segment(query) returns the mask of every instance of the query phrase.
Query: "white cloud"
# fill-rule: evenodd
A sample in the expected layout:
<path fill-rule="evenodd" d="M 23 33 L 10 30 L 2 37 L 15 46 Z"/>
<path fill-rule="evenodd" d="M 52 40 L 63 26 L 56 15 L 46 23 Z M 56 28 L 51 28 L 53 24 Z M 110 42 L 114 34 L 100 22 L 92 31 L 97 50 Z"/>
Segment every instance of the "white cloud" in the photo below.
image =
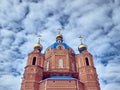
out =
<path fill-rule="evenodd" d="M 80 43 L 78 38 L 81 34 L 84 38 L 83 42 L 88 46 L 88 49 L 93 55 L 95 63 L 100 80 L 101 90 L 107 90 L 114 89 L 119 90 L 120 81 L 117 81 L 120 79 L 119 74 L 120 74 L 119 70 L 119 66 L 120 62 L 119 61 L 120 57 L 119 53 L 120 45 L 120 22 L 119 18 L 120 14 L 119 12 L 120 7 L 119 4 L 120 4 L 119 0 L 83 0 L 51 0 L 53 1 L 47 0 L 1 0 L 0 9 L 0 81 L 4 79 L 4 82 L 0 83 L 0 90 L 19 90 L 21 84 L 20 81 L 23 73 L 24 67 L 26 63 L 27 58 L 27 54 L 33 50 L 33 45 L 37 42 L 36 37 L 38 34 L 42 34 L 41 42 L 44 48 L 43 53 L 46 49 L 50 45 L 55 42 L 55 37 L 57 32 L 57 28 L 63 27 L 62 33 L 64 37 L 64 41 L 73 48 L 76 53 L 78 53 L 77 48 Z M 3 57 L 4 54 L 8 57 Z M 17 82 L 10 82 L 15 80 Z"/>
<path fill-rule="evenodd" d="M 0 89 L 3 90 L 19 90 L 20 89 L 20 85 L 21 79 L 20 77 L 15 77 L 11 75 L 5 75 L 1 77 L 0 80 L 1 81 L 2 81 L 0 85 Z M 11 81 L 12 81 L 12 82 L 11 83 Z"/>

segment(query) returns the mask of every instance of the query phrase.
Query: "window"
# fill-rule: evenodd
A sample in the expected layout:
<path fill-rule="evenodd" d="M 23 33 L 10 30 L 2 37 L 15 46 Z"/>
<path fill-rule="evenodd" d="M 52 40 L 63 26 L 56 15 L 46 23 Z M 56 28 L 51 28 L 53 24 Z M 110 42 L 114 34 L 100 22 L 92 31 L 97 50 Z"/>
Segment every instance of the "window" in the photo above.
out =
<path fill-rule="evenodd" d="M 46 68 L 47 72 L 49 69 L 49 61 L 47 61 Z"/>
<path fill-rule="evenodd" d="M 89 66 L 89 61 L 87 57 L 86 56 L 85 61 L 87 66 Z"/>
<path fill-rule="evenodd" d="M 63 60 L 61 59 L 59 59 L 58 63 L 58 67 L 61 68 L 63 68 Z"/>
<path fill-rule="evenodd" d="M 36 57 L 34 57 L 33 60 L 32 65 L 35 65 L 36 61 Z"/>

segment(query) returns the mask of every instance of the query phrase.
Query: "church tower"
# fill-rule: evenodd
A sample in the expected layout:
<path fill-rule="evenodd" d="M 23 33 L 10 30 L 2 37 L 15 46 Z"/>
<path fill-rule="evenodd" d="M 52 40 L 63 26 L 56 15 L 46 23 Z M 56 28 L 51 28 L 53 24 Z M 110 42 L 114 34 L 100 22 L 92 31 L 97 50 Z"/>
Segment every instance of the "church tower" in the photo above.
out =
<path fill-rule="evenodd" d="M 39 81 L 41 81 L 43 76 L 43 68 L 44 56 L 45 55 L 41 54 L 41 52 L 43 48 L 43 47 L 40 43 L 40 37 L 41 37 L 39 34 L 38 39 L 38 44 L 37 42 L 34 46 L 34 48 L 33 52 L 31 52 L 28 56 L 27 64 L 25 68 L 24 74 L 22 79 L 22 83 L 21 90 L 39 90 Z"/>
<path fill-rule="evenodd" d="M 22 80 L 21 89 L 22 90 L 100 90 L 98 79 L 95 67 L 94 66 L 92 55 L 88 52 L 87 47 L 82 41 L 82 39 L 80 36 L 81 43 L 78 47 L 79 54 L 75 54 L 74 50 L 64 42 L 63 35 L 59 32 L 56 37 L 56 41 L 46 49 L 45 53 L 43 55 L 41 52 L 43 48 L 43 47 L 40 42 L 40 34 L 38 37 L 38 42 L 34 45 L 34 49 L 28 56 L 27 65 L 26 65 Z"/>
<path fill-rule="evenodd" d="M 76 60 L 77 70 L 79 74 L 79 80 L 84 83 L 84 86 L 85 90 L 100 90 L 98 79 L 96 71 L 96 67 L 95 69 L 92 56 L 87 50 L 87 47 L 84 43 L 83 45 L 82 38 L 81 36 L 80 39 L 81 43 L 78 47 L 79 54 L 76 55 Z"/>

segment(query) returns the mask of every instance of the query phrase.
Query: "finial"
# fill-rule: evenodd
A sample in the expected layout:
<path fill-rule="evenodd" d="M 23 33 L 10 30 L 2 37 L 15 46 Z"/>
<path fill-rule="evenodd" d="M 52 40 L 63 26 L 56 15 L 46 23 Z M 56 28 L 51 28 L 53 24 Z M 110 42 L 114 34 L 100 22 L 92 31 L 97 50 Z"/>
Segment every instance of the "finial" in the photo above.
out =
<path fill-rule="evenodd" d="M 84 37 L 80 36 L 80 38 L 79 36 L 81 44 L 83 44 L 82 39 Z"/>
<path fill-rule="evenodd" d="M 81 43 L 78 47 L 79 52 L 81 53 L 85 50 L 87 50 L 87 47 L 84 43 L 83 45 L 82 38 L 84 37 L 80 36 L 79 39 L 80 37 L 80 41 Z"/>
<path fill-rule="evenodd" d="M 38 40 L 38 44 L 40 44 L 40 39 L 42 36 L 43 35 L 39 35 L 37 36 Z"/>
<path fill-rule="evenodd" d="M 58 34 L 60 34 L 62 29 L 60 28 L 58 28 Z"/>
<path fill-rule="evenodd" d="M 63 41 L 63 37 L 61 33 L 61 28 L 56 29 L 58 30 L 58 33 L 56 37 L 56 41 L 58 42 L 62 42 Z"/>
<path fill-rule="evenodd" d="M 43 47 L 40 43 L 40 38 L 43 36 L 39 35 L 37 37 L 38 41 L 35 45 L 34 43 L 34 49 L 37 50 L 35 49 L 39 50 L 40 53 L 42 51 Z"/>

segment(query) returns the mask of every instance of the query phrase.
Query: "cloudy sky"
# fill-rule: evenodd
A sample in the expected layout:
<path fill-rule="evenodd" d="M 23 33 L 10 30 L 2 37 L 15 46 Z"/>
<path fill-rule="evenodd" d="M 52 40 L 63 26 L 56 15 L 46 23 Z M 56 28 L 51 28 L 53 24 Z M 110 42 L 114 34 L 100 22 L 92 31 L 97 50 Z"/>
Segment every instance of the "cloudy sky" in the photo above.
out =
<path fill-rule="evenodd" d="M 78 52 L 77 48 L 80 43 L 79 37 L 81 34 L 84 38 L 83 42 L 87 45 L 89 53 L 90 51 L 94 58 L 95 67 L 96 67 L 99 79 L 101 90 L 120 90 L 120 34 L 120 0 L 0 0 L 0 90 L 20 90 L 21 82 L 21 78 L 23 75 L 24 68 L 26 64 L 27 56 L 33 49 L 33 45 L 37 42 L 36 38 L 38 34 L 42 34 L 41 42 L 44 48 L 43 53 L 45 52 L 46 48 L 55 42 L 55 37 L 57 33 L 57 28 L 62 28 L 62 33 L 64 37 L 64 42 L 65 42 L 74 49 L 77 54 Z"/>

